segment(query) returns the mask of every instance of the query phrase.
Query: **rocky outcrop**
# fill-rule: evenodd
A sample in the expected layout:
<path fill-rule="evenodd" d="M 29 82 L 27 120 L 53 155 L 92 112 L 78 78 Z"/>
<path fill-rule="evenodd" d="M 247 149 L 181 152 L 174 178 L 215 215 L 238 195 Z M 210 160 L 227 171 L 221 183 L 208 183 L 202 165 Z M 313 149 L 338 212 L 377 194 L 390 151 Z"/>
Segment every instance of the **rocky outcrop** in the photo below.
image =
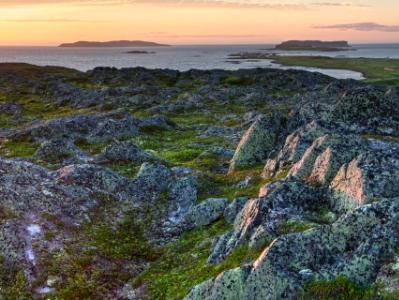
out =
<path fill-rule="evenodd" d="M 361 207 L 329 226 L 323 226 L 300 233 L 287 235 L 279 238 L 272 243 L 252 265 L 227 271 L 215 278 L 207 281 L 198 286 L 194 287 L 185 299 L 271 299 L 294 298 L 299 295 L 305 282 L 311 279 L 330 280 L 338 276 L 343 276 L 361 285 L 366 285 L 374 281 L 387 255 L 393 255 L 395 246 L 398 242 L 398 234 L 396 229 L 399 224 L 398 214 L 399 210 L 398 199 L 394 198 Z"/>
<path fill-rule="evenodd" d="M 265 161 L 279 142 L 279 137 L 282 130 L 282 117 L 278 114 L 273 114 L 275 115 L 259 116 L 257 119 L 247 131 L 242 138 L 231 161 L 230 168 L 230 173 L 237 169 L 250 166 Z"/>
<path fill-rule="evenodd" d="M 225 219 L 228 223 L 233 223 L 237 215 L 243 208 L 248 200 L 248 198 L 246 197 L 241 197 L 233 200 L 226 208 L 223 214 Z"/>
<path fill-rule="evenodd" d="M 180 225 L 184 222 L 187 215 L 197 199 L 197 181 L 195 177 L 189 176 L 191 177 L 182 177 L 177 179 L 171 186 L 168 192 L 167 199 L 169 203 L 168 208 L 167 218 L 165 221 L 165 228 L 167 234 L 177 234 L 174 232 L 181 230 Z"/>
<path fill-rule="evenodd" d="M 161 165 L 144 164 L 135 178 L 131 179 L 126 178 L 106 168 L 92 164 L 78 164 L 66 166 L 56 171 L 51 171 L 28 162 L 0 159 L 0 210 L 1 214 L 0 227 L 0 254 L 3 258 L 5 264 L 10 264 L 25 268 L 33 272 L 37 259 L 60 249 L 69 241 L 71 228 L 78 230 L 82 224 L 88 221 L 99 208 L 109 207 L 108 216 L 111 223 L 134 209 L 138 212 L 136 217 L 147 216 L 149 207 L 158 207 L 157 211 L 153 211 L 157 218 L 152 220 L 148 228 L 159 227 L 148 233 L 148 238 L 155 242 L 159 240 L 165 241 L 181 232 L 186 216 L 196 200 L 196 180 L 192 177 L 172 177 L 172 171 Z M 48 231 L 57 232 L 56 246 L 44 240 L 43 234 Z M 167 202 L 164 201 L 163 193 L 167 194 Z M 57 222 L 68 224 L 60 227 Z"/>
<path fill-rule="evenodd" d="M 297 129 L 292 133 L 287 136 L 285 143 L 281 150 L 277 154 L 276 158 L 271 158 L 266 161 L 266 164 L 262 174 L 262 177 L 266 179 L 272 177 L 285 168 L 289 167 L 293 164 L 300 160 L 303 155 L 308 147 L 314 142 L 316 138 L 320 137 L 325 134 L 326 130 L 317 123 L 316 122 L 312 122 Z"/>
<path fill-rule="evenodd" d="M 109 141 L 115 138 L 130 138 L 136 136 L 138 133 L 138 121 L 128 114 L 120 113 L 106 113 L 108 114 L 88 115 L 81 115 L 50 120 L 45 122 L 35 122 L 31 124 L 9 137 L 15 139 L 28 138 L 39 141 L 60 138 L 67 138 L 73 140 L 81 139 L 91 143 Z"/>
<path fill-rule="evenodd" d="M 217 263 L 221 261 L 238 246 L 249 244 L 250 248 L 255 248 L 275 238 L 278 234 L 280 227 L 291 220 L 302 221 L 305 213 L 310 214 L 318 210 L 326 204 L 320 191 L 315 188 L 310 187 L 298 182 L 290 182 L 281 182 L 265 196 L 260 198 L 248 200 L 243 208 L 234 221 L 234 227 L 232 231 L 226 233 L 219 237 L 213 245 L 211 254 L 208 259 L 208 263 Z"/>
<path fill-rule="evenodd" d="M 365 204 L 377 201 L 381 198 L 389 198 L 398 196 L 399 189 L 396 183 L 399 178 L 399 153 L 396 147 L 383 151 L 369 151 L 361 154 L 351 161 L 341 167 L 330 185 L 331 195 L 331 204 L 334 210 L 344 212 Z"/>
<path fill-rule="evenodd" d="M 323 185 L 329 184 L 341 166 L 349 161 L 358 154 L 364 151 L 364 143 L 362 139 L 357 136 L 343 136 L 332 134 L 322 136 L 316 139 L 308 149 L 304 153 L 302 157 L 290 170 L 289 175 L 308 181 L 310 184 Z"/>

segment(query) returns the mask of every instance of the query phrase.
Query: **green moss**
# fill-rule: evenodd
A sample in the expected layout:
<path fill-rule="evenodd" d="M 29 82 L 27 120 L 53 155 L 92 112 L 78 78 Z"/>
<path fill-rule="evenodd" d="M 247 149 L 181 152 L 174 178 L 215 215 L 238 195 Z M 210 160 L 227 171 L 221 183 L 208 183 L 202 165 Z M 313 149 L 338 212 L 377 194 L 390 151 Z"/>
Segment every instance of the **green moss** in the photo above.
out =
<path fill-rule="evenodd" d="M 209 251 L 211 240 L 214 236 L 218 235 L 229 229 L 227 225 L 222 219 L 210 226 L 199 228 L 187 233 L 183 234 L 179 240 L 166 246 L 166 251 L 160 258 L 134 280 L 133 285 L 137 287 L 145 283 L 148 290 L 148 299 L 182 299 L 188 292 L 191 287 L 217 275 L 223 271 L 237 267 L 244 263 L 252 261 L 258 257 L 260 253 L 261 249 L 250 250 L 246 247 L 239 247 L 231 254 L 227 258 L 223 263 L 216 265 L 208 265 L 206 261 L 210 253 Z"/>
<path fill-rule="evenodd" d="M 79 139 L 75 141 L 75 145 L 80 148 L 80 149 L 89 153 L 92 155 L 95 155 L 100 153 L 109 143 L 110 142 L 105 142 L 95 143 L 93 144 L 89 143 L 84 139 Z"/>
<path fill-rule="evenodd" d="M 36 151 L 38 147 L 38 145 L 28 140 L 20 140 L 16 141 L 12 140 L 2 140 L 4 141 L 0 141 L 0 156 L 3 156 L 7 158 L 20 157 L 31 157 Z"/>
<path fill-rule="evenodd" d="M 288 221 L 279 226 L 277 233 L 279 235 L 283 235 L 287 234 L 292 233 L 302 232 L 312 228 L 315 226 L 314 224 L 301 222 L 297 221 Z"/>
<path fill-rule="evenodd" d="M 226 145 L 224 139 L 215 137 L 202 137 L 198 136 L 198 131 L 190 129 L 184 129 L 186 130 L 181 130 L 154 132 L 145 136 L 140 136 L 132 139 L 132 142 L 139 146 L 140 148 L 148 150 L 153 150 L 158 157 L 166 161 L 171 165 L 180 165 L 190 167 L 192 167 L 196 165 L 195 159 L 204 151 L 213 145 Z"/>
<path fill-rule="evenodd" d="M 231 76 L 223 78 L 222 77 L 221 82 L 222 84 L 233 85 L 242 86 L 246 85 L 250 85 L 252 82 L 249 78 L 243 77 L 234 76 Z"/>
<path fill-rule="evenodd" d="M 214 114 L 207 114 L 195 113 L 185 114 L 172 115 L 171 118 L 175 123 L 180 125 L 181 126 L 187 126 L 203 124 L 209 125 L 216 124 L 217 120 L 217 116 Z"/>
<path fill-rule="evenodd" d="M 274 61 L 280 64 L 294 66 L 300 66 L 333 69 L 347 69 L 363 73 L 367 79 L 366 81 L 371 82 L 390 85 L 399 85 L 399 59 L 359 58 L 337 58 L 309 56 L 278 56 L 273 58 Z"/>
<path fill-rule="evenodd" d="M 359 286 L 351 281 L 344 277 L 339 276 L 333 280 L 329 281 L 319 281 L 315 280 L 310 282 L 305 285 L 304 294 L 298 299 L 327 300 L 364 300 L 379 299 L 376 294 L 376 288 L 372 286 L 366 288 Z"/>
<path fill-rule="evenodd" d="M 184 163 L 192 160 L 199 156 L 202 152 L 202 150 L 200 149 L 184 149 L 179 150 L 163 151 L 159 153 L 159 157 L 169 162 L 169 163 L 176 164 Z"/>
<path fill-rule="evenodd" d="M 49 276 L 59 278 L 55 286 L 55 292 L 47 299 L 104 299 L 109 296 L 109 292 L 122 285 L 137 274 L 140 263 L 157 260 L 163 252 L 161 248 L 153 245 L 146 239 L 145 230 L 148 221 L 134 211 L 127 212 L 123 218 L 114 222 L 110 222 L 110 211 L 114 205 L 112 199 L 103 195 L 91 195 L 101 202 L 101 209 L 90 216 L 91 222 L 82 225 L 80 229 L 72 228 L 64 228 L 64 230 L 72 231 L 70 239 L 64 250 L 51 255 L 38 257 L 37 265 L 41 272 L 34 286 L 43 286 Z M 52 222 L 57 217 L 49 214 L 44 214 L 43 217 Z M 45 235 L 45 239 L 51 239 L 54 235 Z"/>
<path fill-rule="evenodd" d="M 28 285 L 24 275 L 22 271 L 18 271 L 13 268 L 1 266 L 0 273 L 0 296 L 2 299 L 13 300 L 25 300 L 32 299 L 32 295 L 29 291 Z"/>
<path fill-rule="evenodd" d="M 140 163 L 129 163 L 120 162 L 116 163 L 108 164 L 105 166 L 108 167 L 114 171 L 125 177 L 130 178 L 132 178 L 136 176 L 141 165 Z"/>
<path fill-rule="evenodd" d="M 114 227 L 113 227 L 108 224 L 97 224 L 93 226 L 89 226 L 87 229 L 87 235 L 90 239 L 88 243 L 88 249 L 95 249 L 93 253 L 89 250 L 86 254 L 99 254 L 105 257 L 116 259 L 123 259 L 142 258 L 151 261 L 155 259 L 159 255 L 159 251 L 153 246 L 148 243 L 145 238 L 143 228 L 140 223 L 138 223 L 135 217 L 126 217 Z"/>
<path fill-rule="evenodd" d="M 398 143 L 399 143 L 399 137 L 391 136 L 387 136 L 372 134 L 363 134 L 361 137 L 365 139 L 372 139 L 385 142 Z"/>

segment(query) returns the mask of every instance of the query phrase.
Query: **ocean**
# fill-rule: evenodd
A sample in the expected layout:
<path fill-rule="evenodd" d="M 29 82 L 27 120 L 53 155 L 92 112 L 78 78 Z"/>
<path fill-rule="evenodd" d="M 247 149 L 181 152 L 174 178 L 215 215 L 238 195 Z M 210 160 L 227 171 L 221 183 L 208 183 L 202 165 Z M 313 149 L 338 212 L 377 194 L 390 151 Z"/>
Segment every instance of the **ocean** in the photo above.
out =
<path fill-rule="evenodd" d="M 334 57 L 348 57 L 387 58 L 399 58 L 399 44 L 371 44 L 369 45 L 353 45 L 356 51 L 334 52 L 282 51 L 274 51 L 266 50 L 274 47 L 274 45 L 199 45 L 145 48 L 68 48 L 46 47 L 0 47 L 0 62 L 21 62 L 44 66 L 46 65 L 61 66 L 86 71 L 99 66 L 104 66 L 121 68 L 126 67 L 167 68 L 183 71 L 191 69 L 225 69 L 230 70 L 254 68 L 259 67 L 263 68 L 300 69 L 318 72 L 337 78 L 346 79 L 344 78 L 363 79 L 362 73 L 346 70 L 335 70 L 299 67 L 284 67 L 273 63 L 269 60 L 259 60 L 243 61 L 238 64 L 228 60 L 229 54 L 240 52 L 269 52 L 284 55 L 320 55 Z M 128 54 L 130 50 L 154 52 L 147 54 Z"/>

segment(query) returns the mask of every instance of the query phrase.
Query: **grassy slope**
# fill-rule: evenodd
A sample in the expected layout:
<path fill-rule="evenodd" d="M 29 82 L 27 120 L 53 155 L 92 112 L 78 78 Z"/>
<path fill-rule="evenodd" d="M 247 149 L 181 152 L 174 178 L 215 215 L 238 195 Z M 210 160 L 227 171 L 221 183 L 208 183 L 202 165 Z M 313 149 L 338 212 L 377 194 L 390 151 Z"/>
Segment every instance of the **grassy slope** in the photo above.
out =
<path fill-rule="evenodd" d="M 288 66 L 296 66 L 313 67 L 331 69 L 346 69 L 361 72 L 367 78 L 366 81 L 395 85 L 399 85 L 399 59 L 381 59 L 359 58 L 334 58 L 315 56 L 280 56 L 272 59 L 277 63 Z"/>

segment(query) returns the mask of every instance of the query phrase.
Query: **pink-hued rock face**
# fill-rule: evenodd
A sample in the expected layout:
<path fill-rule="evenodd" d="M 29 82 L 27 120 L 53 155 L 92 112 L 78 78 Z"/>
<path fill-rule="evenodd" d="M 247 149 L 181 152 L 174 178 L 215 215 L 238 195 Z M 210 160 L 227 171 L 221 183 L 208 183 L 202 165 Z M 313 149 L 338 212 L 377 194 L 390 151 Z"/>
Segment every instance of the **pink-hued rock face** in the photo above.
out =
<path fill-rule="evenodd" d="M 362 180 L 362 171 L 358 168 L 356 160 L 352 160 L 349 164 L 342 166 L 334 179 L 331 183 L 330 188 L 337 192 L 343 193 L 356 201 L 356 205 L 360 205 L 364 202 L 365 198 L 364 192 L 363 188 L 364 188 Z"/>
<path fill-rule="evenodd" d="M 313 168 L 312 172 L 308 179 L 309 182 L 314 183 L 324 184 L 328 180 L 328 176 L 331 172 L 330 173 L 330 169 L 332 165 L 332 151 L 331 147 L 328 147 L 325 151 L 316 158 Z"/>

